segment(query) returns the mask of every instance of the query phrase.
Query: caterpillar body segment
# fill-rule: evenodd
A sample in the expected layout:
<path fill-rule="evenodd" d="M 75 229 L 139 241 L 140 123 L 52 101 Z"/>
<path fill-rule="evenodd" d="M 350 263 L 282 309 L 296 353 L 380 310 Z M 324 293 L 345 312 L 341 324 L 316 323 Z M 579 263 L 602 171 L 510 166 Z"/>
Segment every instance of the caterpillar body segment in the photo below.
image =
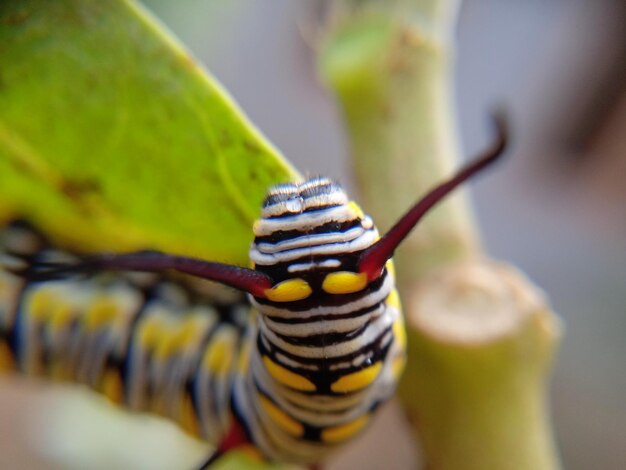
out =
<path fill-rule="evenodd" d="M 86 385 L 131 410 L 155 413 L 172 419 L 192 434 L 217 443 L 231 423 L 230 399 L 242 342 L 250 323 L 250 307 L 241 295 L 210 299 L 202 293 L 160 276 L 114 273 L 104 273 L 89 278 L 34 282 L 0 268 L 0 363 L 8 370 Z M 15 246 L 14 240 L 38 238 L 34 233 L 18 226 L 5 227 L 0 240 L 0 250 L 4 265 L 12 266 L 57 258 L 59 254 L 40 242 L 31 247 L 27 257 L 16 258 L 6 252 L 24 252 L 24 246 Z"/>

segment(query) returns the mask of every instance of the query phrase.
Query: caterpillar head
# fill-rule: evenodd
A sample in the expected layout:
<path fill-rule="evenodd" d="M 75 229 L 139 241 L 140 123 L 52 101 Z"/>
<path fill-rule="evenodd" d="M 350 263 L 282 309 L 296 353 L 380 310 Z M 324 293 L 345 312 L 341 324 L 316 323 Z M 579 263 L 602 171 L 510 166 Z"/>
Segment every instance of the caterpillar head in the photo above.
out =
<path fill-rule="evenodd" d="M 264 202 L 261 217 L 254 225 L 255 238 L 250 250 L 250 258 L 255 269 L 271 277 L 278 288 L 268 291 L 268 297 L 279 301 L 300 300 L 309 296 L 313 291 L 332 293 L 350 293 L 366 282 L 364 278 L 350 280 L 350 274 L 356 271 L 359 254 L 379 240 L 378 233 L 372 222 L 348 196 L 339 184 L 327 178 L 314 178 L 303 182 L 279 185 L 270 190 Z M 344 274 L 332 277 L 335 272 Z"/>
<path fill-rule="evenodd" d="M 287 301 L 300 300 L 309 296 L 313 289 L 321 287 L 320 291 L 333 294 L 348 294 L 362 289 L 369 283 L 379 278 L 395 250 L 426 213 L 454 189 L 494 162 L 503 154 L 507 139 L 507 130 L 502 116 L 496 116 L 497 139 L 488 150 L 448 180 L 436 186 L 412 206 L 381 239 L 372 222 L 346 194 L 338 184 L 326 178 L 315 178 L 299 184 L 293 183 L 276 186 L 270 190 L 264 202 L 261 217 L 254 225 L 255 239 L 250 251 L 250 257 L 256 270 L 265 274 L 272 280 L 272 287 L 264 293 L 270 300 Z"/>

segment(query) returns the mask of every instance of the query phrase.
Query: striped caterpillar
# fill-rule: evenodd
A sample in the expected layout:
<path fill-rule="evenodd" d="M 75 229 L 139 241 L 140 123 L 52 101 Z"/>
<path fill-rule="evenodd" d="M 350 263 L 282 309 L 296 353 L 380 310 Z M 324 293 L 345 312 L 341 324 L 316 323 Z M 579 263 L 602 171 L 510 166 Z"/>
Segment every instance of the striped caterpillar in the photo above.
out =
<path fill-rule="evenodd" d="M 425 213 L 452 190 L 495 161 L 504 151 L 506 135 L 503 123 L 498 121 L 499 138 L 490 150 L 419 200 L 382 238 L 371 221 L 334 181 L 322 178 L 276 186 L 267 193 L 260 217 L 253 227 L 255 238 L 250 250 L 251 269 L 151 251 L 71 257 L 51 249 L 31 231 L 15 225 L 6 229 L 0 247 L 5 267 L 0 273 L 0 368 L 85 384 L 131 410 L 154 412 L 177 421 L 186 430 L 218 445 L 207 465 L 234 447 L 251 444 L 270 460 L 316 465 L 366 426 L 375 410 L 392 395 L 405 362 L 405 334 L 391 260 L 394 251 Z M 241 298 L 229 301 L 212 298 L 162 277 L 163 271 L 174 271 L 223 284 L 247 293 L 251 309 Z M 130 271 L 158 273 L 148 281 Z"/>

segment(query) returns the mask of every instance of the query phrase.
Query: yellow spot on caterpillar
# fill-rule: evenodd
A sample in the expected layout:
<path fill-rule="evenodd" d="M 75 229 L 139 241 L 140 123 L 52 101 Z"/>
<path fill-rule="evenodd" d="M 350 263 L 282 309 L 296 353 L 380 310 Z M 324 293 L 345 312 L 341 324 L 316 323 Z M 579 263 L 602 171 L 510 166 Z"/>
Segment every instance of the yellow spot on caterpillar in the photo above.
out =
<path fill-rule="evenodd" d="M 246 374 L 249 368 L 249 362 L 250 354 L 252 346 L 252 342 L 251 338 L 243 342 L 243 346 L 240 351 L 237 363 L 237 368 L 240 374 Z"/>
<path fill-rule="evenodd" d="M 35 321 L 41 322 L 46 320 L 51 309 L 52 305 L 56 304 L 56 296 L 47 290 L 43 289 L 40 289 L 33 293 L 28 304 L 28 310 L 30 313 L 30 317 Z"/>
<path fill-rule="evenodd" d="M 294 389 L 302 391 L 312 391 L 316 390 L 316 385 L 304 377 L 285 368 L 272 361 L 268 356 L 263 356 L 263 362 L 269 374 L 280 383 Z"/>
<path fill-rule="evenodd" d="M 348 202 L 348 207 L 355 213 L 356 217 L 361 218 L 361 219 L 365 217 L 364 213 L 360 207 L 356 202 L 352 201 Z"/>
<path fill-rule="evenodd" d="M 194 339 L 197 339 L 198 324 L 193 317 L 187 319 L 180 325 L 169 325 L 168 331 L 163 331 L 155 352 L 155 358 L 164 361 L 173 356 L 183 351 L 193 345 Z"/>
<path fill-rule="evenodd" d="M 89 308 L 84 318 L 85 330 L 92 332 L 108 324 L 112 323 L 118 314 L 118 308 L 115 302 L 108 298 L 100 297 L 95 300 Z"/>
<path fill-rule="evenodd" d="M 304 299 L 310 296 L 312 290 L 307 282 L 299 278 L 294 278 L 279 283 L 271 288 L 264 291 L 265 294 L 269 300 L 277 302 L 290 302 Z"/>
<path fill-rule="evenodd" d="M 185 321 L 179 328 L 179 330 L 175 336 L 174 341 L 174 349 L 184 349 L 196 340 L 198 339 L 199 322 L 193 316 Z"/>
<path fill-rule="evenodd" d="M 13 355 L 7 343 L 3 341 L 0 344 L 0 372 L 4 372 L 9 371 L 14 369 L 15 365 Z"/>
<path fill-rule="evenodd" d="M 57 302 L 52 304 L 48 313 L 47 321 L 50 326 L 55 331 L 69 325 L 74 316 L 73 306 L 66 302 L 62 301 Z"/>
<path fill-rule="evenodd" d="M 118 371 L 112 369 L 108 369 L 104 374 L 102 380 L 101 390 L 104 395 L 113 402 L 118 404 L 122 403 L 124 396 L 124 388 L 122 380 L 120 375 Z"/>
<path fill-rule="evenodd" d="M 52 329 L 57 330 L 62 329 L 70 324 L 73 318 L 72 311 L 69 305 L 65 305 L 57 304 L 49 316 L 50 316 L 49 322 Z"/>
<path fill-rule="evenodd" d="M 158 342 L 159 338 L 162 333 L 162 328 L 159 320 L 153 317 L 149 317 L 141 326 L 138 334 L 140 347 L 147 351 L 151 351 Z"/>
<path fill-rule="evenodd" d="M 192 399 L 186 394 L 182 399 L 181 408 L 182 406 L 180 417 L 180 423 L 184 430 L 185 430 L 191 434 L 197 436 L 200 434 L 199 430 L 199 426 L 196 413 L 193 404 Z"/>
<path fill-rule="evenodd" d="M 373 365 L 361 370 L 342 377 L 331 385 L 331 390 L 338 393 L 348 393 L 366 387 L 374 381 L 378 375 L 382 367 L 382 362 L 378 361 Z"/>
<path fill-rule="evenodd" d="M 363 428 L 369 419 L 369 415 L 364 415 L 346 424 L 334 427 L 324 429 L 321 433 L 321 437 L 323 441 L 331 443 L 339 442 L 348 439 Z"/>
<path fill-rule="evenodd" d="M 401 308 L 400 303 L 399 296 L 397 291 L 394 287 L 394 289 L 392 289 L 386 300 L 386 305 L 395 308 L 399 310 Z"/>
<path fill-rule="evenodd" d="M 300 436 L 304 433 L 304 428 L 302 424 L 289 416 L 272 402 L 262 395 L 258 395 L 259 401 L 264 411 L 268 414 L 273 421 L 290 434 L 296 436 Z"/>
<path fill-rule="evenodd" d="M 326 292 L 332 294 L 347 294 L 357 292 L 363 290 L 367 284 L 367 273 L 356 273 L 345 271 L 340 271 L 338 272 L 329 273 L 325 278 L 322 285 L 322 289 Z"/>
<path fill-rule="evenodd" d="M 212 343 L 205 354 L 203 362 L 204 366 L 210 374 L 217 375 L 222 375 L 228 372 L 233 359 L 231 354 L 232 348 L 232 335 L 228 335 L 227 338 L 223 332 L 220 337 L 219 335 Z"/>

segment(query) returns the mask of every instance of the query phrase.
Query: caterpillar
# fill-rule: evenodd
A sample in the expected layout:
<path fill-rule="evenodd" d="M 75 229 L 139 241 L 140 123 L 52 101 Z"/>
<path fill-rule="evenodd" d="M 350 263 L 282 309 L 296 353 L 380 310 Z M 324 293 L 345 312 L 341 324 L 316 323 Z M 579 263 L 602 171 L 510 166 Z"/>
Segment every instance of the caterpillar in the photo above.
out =
<path fill-rule="evenodd" d="M 378 407 L 392 396 L 405 362 L 405 334 L 391 258 L 397 246 L 428 211 L 455 188 L 497 160 L 505 149 L 506 129 L 502 120 L 496 120 L 498 136 L 491 148 L 452 177 L 426 194 L 383 236 L 337 183 L 324 177 L 270 188 L 253 229 L 255 237 L 250 249 L 251 268 L 246 268 L 151 251 L 122 254 L 99 254 L 75 257 L 53 249 L 32 231 L 16 224 L 4 230 L 0 245 L 3 268 L 0 272 L 0 368 L 84 384 L 131 410 L 154 412 L 174 420 L 189 432 L 215 443 L 218 449 L 206 461 L 207 466 L 230 449 L 251 444 L 268 460 L 314 465 L 326 459 L 330 453 L 364 429 Z M 242 296 L 229 299 L 211 297 L 163 274 L 173 271 L 216 282 L 246 293 L 249 305 Z"/>

